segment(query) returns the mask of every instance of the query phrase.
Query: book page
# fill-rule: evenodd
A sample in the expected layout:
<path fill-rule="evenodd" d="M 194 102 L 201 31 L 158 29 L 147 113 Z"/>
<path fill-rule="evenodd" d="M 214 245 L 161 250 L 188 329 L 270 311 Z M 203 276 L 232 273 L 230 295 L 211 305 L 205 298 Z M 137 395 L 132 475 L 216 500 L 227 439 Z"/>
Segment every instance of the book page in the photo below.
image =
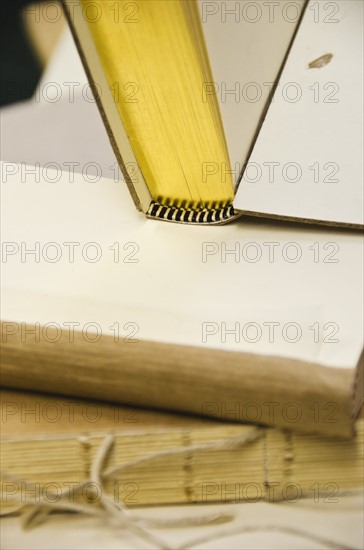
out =
<path fill-rule="evenodd" d="M 362 126 L 363 122 L 363 42 L 363 3 L 355 0 L 345 0 L 326 5 L 316 2 L 309 3 L 271 105 L 249 161 L 235 199 L 235 207 L 241 211 L 265 215 L 323 221 L 332 224 L 363 225 L 363 190 L 362 186 L 363 160 Z"/>
<path fill-rule="evenodd" d="M 208 95 L 216 95 L 219 101 L 234 179 L 237 182 L 252 145 L 270 94 L 300 20 L 305 1 L 279 0 L 275 2 L 254 2 L 229 0 L 225 2 L 210 2 L 199 0 L 202 23 L 214 79 L 214 83 L 207 83 L 202 95 L 203 102 Z"/>
<path fill-rule="evenodd" d="M 54 324 L 64 331 L 77 330 L 106 333 L 133 340 L 145 340 L 256 354 L 291 357 L 335 367 L 355 367 L 362 349 L 362 240 L 359 235 L 323 229 L 314 231 L 292 225 L 242 221 L 219 227 L 198 227 L 150 221 L 136 211 L 125 185 L 108 179 L 96 178 L 89 173 L 73 174 L 42 167 L 37 171 L 20 164 L 2 163 L 2 319 L 20 322 Z"/>

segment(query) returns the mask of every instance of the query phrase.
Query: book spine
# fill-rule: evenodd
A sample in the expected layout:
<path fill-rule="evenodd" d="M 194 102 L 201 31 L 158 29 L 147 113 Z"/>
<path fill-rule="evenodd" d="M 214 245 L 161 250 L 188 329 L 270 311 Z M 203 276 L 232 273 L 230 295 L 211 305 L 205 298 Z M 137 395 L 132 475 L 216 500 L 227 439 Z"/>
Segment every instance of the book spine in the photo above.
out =
<path fill-rule="evenodd" d="M 296 435 L 284 430 L 259 428 L 257 439 L 235 447 L 231 445 L 231 441 L 241 439 L 255 431 L 251 426 L 238 426 L 219 424 L 203 429 L 179 429 L 171 431 L 162 431 L 151 428 L 130 434 L 114 433 L 108 463 L 113 465 L 115 474 L 103 470 L 104 484 L 99 488 L 127 506 L 153 505 L 157 504 L 247 502 L 265 501 L 270 502 L 285 501 L 296 502 L 302 498 L 308 498 L 317 504 L 319 498 L 338 496 L 355 490 L 359 493 L 364 484 L 362 463 L 363 459 L 363 418 L 357 421 L 357 438 L 340 441 L 334 438 L 322 440 L 320 436 L 301 434 Z M 73 493 L 64 495 L 64 500 L 90 505 L 87 494 L 81 490 L 88 478 L 92 464 L 104 439 L 100 436 L 35 437 L 30 436 L 10 440 L 2 439 L 2 478 L 0 484 L 3 514 L 16 511 L 33 498 L 36 486 L 39 493 L 38 503 L 47 503 L 48 492 L 44 490 L 52 479 L 52 489 L 56 486 L 60 497 L 72 483 Z M 16 472 L 21 481 L 5 474 L 14 470 L 14 464 L 18 465 Z M 42 472 L 38 470 L 42 462 Z M 338 500 L 326 500 L 332 503 Z M 24 456 L 28 457 L 24 464 Z"/>
<path fill-rule="evenodd" d="M 162 205 L 155 201 L 152 201 L 147 213 L 147 217 L 159 220 L 189 224 L 205 225 L 220 224 L 229 222 L 238 217 L 235 213 L 234 209 L 232 205 L 225 208 L 196 210 L 173 207 Z"/>
<path fill-rule="evenodd" d="M 345 437 L 353 436 L 353 392 L 356 369 L 333 368 L 289 358 L 257 355 L 146 341 L 131 343 L 116 340 L 110 335 L 104 333 L 96 343 L 87 342 L 81 332 L 75 332 L 71 341 L 65 333 L 60 339 L 47 327 L 47 340 L 36 338 L 35 326 L 24 323 L 25 329 L 35 337 L 22 339 L 21 331 L 12 330 L 17 323 L 3 321 L 1 325 L 2 339 L 2 383 L 5 387 L 62 394 L 71 396 L 92 398 L 119 403 L 132 403 L 139 406 L 191 413 L 210 419 L 214 418 L 238 422 L 252 422 L 283 427 L 295 430 Z"/>

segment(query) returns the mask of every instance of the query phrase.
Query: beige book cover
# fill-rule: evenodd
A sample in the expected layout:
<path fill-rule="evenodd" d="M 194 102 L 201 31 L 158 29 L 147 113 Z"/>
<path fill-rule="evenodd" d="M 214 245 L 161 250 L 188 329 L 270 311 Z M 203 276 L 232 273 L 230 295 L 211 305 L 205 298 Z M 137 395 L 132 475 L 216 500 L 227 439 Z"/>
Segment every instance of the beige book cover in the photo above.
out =
<path fill-rule="evenodd" d="M 1 390 L 1 486 L 3 514 L 18 511 L 28 504 L 73 503 L 92 504 L 91 491 L 93 484 L 90 478 L 95 460 L 106 439 L 112 437 L 112 444 L 104 458 L 97 494 L 104 491 L 127 506 L 188 503 L 281 501 L 295 502 L 307 497 L 314 501 L 337 502 L 338 496 L 363 487 L 363 418 L 358 419 L 356 425 L 357 437 L 351 440 L 340 440 L 251 425 L 238 425 L 137 408 L 132 404 L 122 407 L 95 401 L 85 401 L 17 391 Z"/>

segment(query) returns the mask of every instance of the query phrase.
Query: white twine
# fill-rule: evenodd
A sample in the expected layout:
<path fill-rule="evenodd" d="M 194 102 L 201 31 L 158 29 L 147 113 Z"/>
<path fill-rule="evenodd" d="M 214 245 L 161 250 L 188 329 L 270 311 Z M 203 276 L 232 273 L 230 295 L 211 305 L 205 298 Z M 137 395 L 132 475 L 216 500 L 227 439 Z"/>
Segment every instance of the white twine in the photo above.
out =
<path fill-rule="evenodd" d="M 135 466 L 163 458 L 209 450 L 227 450 L 241 447 L 255 441 L 263 436 L 265 430 L 255 427 L 251 431 L 229 439 L 206 443 L 173 448 L 168 450 L 155 452 L 114 467 L 103 470 L 104 462 L 110 453 L 115 441 L 115 436 L 111 434 L 105 437 L 98 449 L 91 465 L 89 479 L 82 482 L 76 487 L 76 492 L 81 491 L 86 485 L 93 484 L 101 488 L 101 496 L 97 506 L 90 504 L 79 504 L 65 500 L 75 489 L 68 488 L 62 495 L 63 501 L 53 502 L 39 502 L 35 501 L 21 505 L 16 511 L 21 511 L 22 526 L 26 529 L 31 529 L 45 522 L 52 512 L 70 512 L 89 515 L 104 519 L 115 527 L 126 529 L 161 550 L 172 550 L 171 545 L 161 538 L 153 533 L 152 528 L 208 526 L 231 522 L 235 519 L 234 514 L 218 513 L 210 514 L 197 517 L 187 517 L 166 520 L 146 518 L 133 512 L 120 502 L 116 502 L 104 491 L 104 482 Z M 174 547 L 174 550 L 184 550 L 211 541 L 238 534 L 261 531 L 273 531 L 296 535 L 321 544 L 325 544 L 329 548 L 341 548 L 345 550 L 356 550 L 351 547 L 301 529 L 291 528 L 284 525 L 264 525 L 240 526 L 208 533 L 180 545 Z"/>
<path fill-rule="evenodd" d="M 105 437 L 98 449 L 91 465 L 89 479 L 85 480 L 79 484 L 76 489 L 72 488 L 66 489 L 62 495 L 62 499 L 56 502 L 40 502 L 34 501 L 23 504 L 11 512 L 22 511 L 21 517 L 23 528 L 30 529 L 42 524 L 52 512 L 72 512 L 86 514 L 102 518 L 106 520 L 115 526 L 127 529 L 159 549 L 166 550 L 170 548 L 167 542 L 153 533 L 150 528 L 200 526 L 215 525 L 232 521 L 235 518 L 233 514 L 218 513 L 197 517 L 187 517 L 169 520 L 150 519 L 133 513 L 122 502 L 116 502 L 104 491 L 104 482 L 122 472 L 142 463 L 145 463 L 163 458 L 207 450 L 226 450 L 240 447 L 254 441 L 263 436 L 263 429 L 255 428 L 248 432 L 229 439 L 206 443 L 173 448 L 168 450 L 155 452 L 103 471 L 103 465 L 110 452 L 115 441 L 115 436 L 111 434 Z M 101 496 L 97 507 L 91 504 L 85 505 L 72 502 L 66 500 L 72 492 L 80 492 L 88 484 L 93 484 L 101 488 Z"/>

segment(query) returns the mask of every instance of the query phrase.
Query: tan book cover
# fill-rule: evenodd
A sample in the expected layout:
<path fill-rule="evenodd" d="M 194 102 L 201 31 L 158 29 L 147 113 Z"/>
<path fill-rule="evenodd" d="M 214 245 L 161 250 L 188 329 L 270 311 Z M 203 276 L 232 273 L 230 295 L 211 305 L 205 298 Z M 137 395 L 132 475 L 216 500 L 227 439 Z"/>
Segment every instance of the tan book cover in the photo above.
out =
<path fill-rule="evenodd" d="M 88 496 L 91 491 L 90 471 L 100 448 L 108 437 L 112 436 L 113 442 L 102 466 L 99 492 L 104 491 L 128 506 L 163 504 L 220 502 L 295 501 L 308 497 L 316 501 L 334 502 L 338 495 L 363 487 L 363 417 L 356 421 L 356 437 L 351 440 L 341 440 L 251 425 L 237 425 L 140 409 L 131 404 L 123 407 L 96 402 L 15 391 L 1 390 L 1 466 L 2 514 L 17 510 L 27 504 L 56 502 L 71 503 L 68 489 L 72 486 L 72 497 L 79 503 L 90 504 Z"/>

